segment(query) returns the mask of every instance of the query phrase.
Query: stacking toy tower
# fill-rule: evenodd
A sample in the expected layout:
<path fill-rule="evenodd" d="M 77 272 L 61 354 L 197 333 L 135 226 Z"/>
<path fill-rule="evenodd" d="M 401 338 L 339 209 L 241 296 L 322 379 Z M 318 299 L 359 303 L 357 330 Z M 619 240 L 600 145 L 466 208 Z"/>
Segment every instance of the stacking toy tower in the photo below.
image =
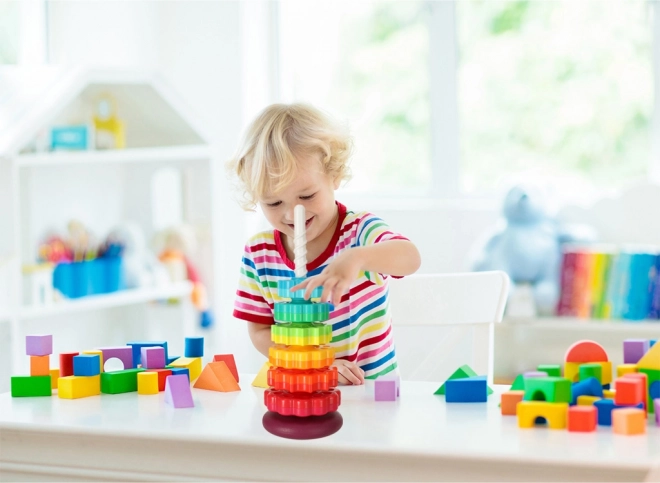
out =
<path fill-rule="evenodd" d="M 329 303 L 316 303 L 304 299 L 304 290 L 291 291 L 292 287 L 302 282 L 306 276 L 306 255 L 305 210 L 302 205 L 296 205 L 294 213 L 294 233 L 295 275 L 293 279 L 278 281 L 278 295 L 292 301 L 275 304 L 274 318 L 275 322 L 271 329 L 271 338 L 276 345 L 269 349 L 269 359 L 272 366 L 267 375 L 268 388 L 264 394 L 264 400 L 268 410 L 284 416 L 296 416 L 300 417 L 321 416 L 337 411 L 340 404 L 340 391 L 335 389 L 338 383 L 338 375 L 336 367 L 330 367 L 334 360 L 334 349 L 328 346 L 332 336 L 332 326 L 323 324 L 329 317 Z M 312 298 L 321 297 L 322 286 L 312 292 Z"/>

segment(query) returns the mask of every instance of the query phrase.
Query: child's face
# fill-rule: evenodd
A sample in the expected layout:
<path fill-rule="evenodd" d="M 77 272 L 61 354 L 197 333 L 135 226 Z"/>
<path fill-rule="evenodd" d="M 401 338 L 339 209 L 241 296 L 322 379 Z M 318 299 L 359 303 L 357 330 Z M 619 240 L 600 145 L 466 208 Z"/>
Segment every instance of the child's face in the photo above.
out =
<path fill-rule="evenodd" d="M 289 238 L 294 238 L 294 207 L 300 203 L 305 207 L 306 225 L 306 237 L 309 244 L 326 232 L 333 225 L 337 212 L 334 196 L 334 191 L 339 187 L 339 181 L 335 181 L 328 175 L 321 171 L 320 163 L 314 157 L 302 158 L 304 168 L 300 169 L 296 178 L 291 184 L 276 194 L 266 193 L 258 200 L 264 214 L 271 225 Z"/>

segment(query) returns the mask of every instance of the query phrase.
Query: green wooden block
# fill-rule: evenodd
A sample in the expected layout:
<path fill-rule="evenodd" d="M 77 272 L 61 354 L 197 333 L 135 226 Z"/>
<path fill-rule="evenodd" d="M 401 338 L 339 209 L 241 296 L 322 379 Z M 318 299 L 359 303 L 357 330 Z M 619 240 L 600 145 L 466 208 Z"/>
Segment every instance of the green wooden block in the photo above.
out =
<path fill-rule="evenodd" d="M 51 375 L 46 376 L 11 376 L 11 393 L 12 397 L 27 397 L 48 396 L 52 396 L 51 379 Z"/>
<path fill-rule="evenodd" d="M 329 303 L 311 303 L 308 301 L 301 301 L 295 300 L 289 303 L 275 303 L 274 318 L 276 322 L 322 322 L 329 319 Z"/>
<path fill-rule="evenodd" d="M 523 374 L 519 374 L 514 380 L 512 385 L 509 390 L 523 390 L 525 389 L 524 378 Z"/>
<path fill-rule="evenodd" d="M 563 403 L 570 403 L 572 398 L 572 385 L 571 381 L 565 378 L 551 377 L 537 377 L 525 379 L 525 389 L 524 400 L 529 401 L 541 401 Z"/>
<path fill-rule="evenodd" d="M 119 371 L 107 372 L 101 373 L 101 392 L 107 394 L 117 394 L 137 391 L 137 374 L 145 370 L 142 368 L 133 368 Z"/>
<path fill-rule="evenodd" d="M 549 377 L 561 377 L 561 367 L 560 365 L 548 364 L 542 364 L 537 367 L 537 371 L 541 372 L 545 372 L 547 373 Z"/>
<path fill-rule="evenodd" d="M 649 414 L 654 414 L 655 409 L 651 399 L 650 388 L 651 384 L 657 381 L 660 381 L 660 370 L 654 369 L 638 368 L 638 372 L 647 374 L 647 381 L 648 385 L 647 389 L 648 391 L 647 396 L 647 400 L 651 402 L 647 406 Z"/>
<path fill-rule="evenodd" d="M 596 364 L 586 363 L 588 364 L 583 364 L 579 366 L 579 381 L 581 381 L 591 377 L 595 378 L 602 383 L 602 367 L 600 364 Z"/>
<path fill-rule="evenodd" d="M 477 376 L 476 372 L 468 365 L 466 364 L 457 369 L 447 380 L 460 379 Z M 445 382 L 434 392 L 434 395 L 445 395 Z M 489 395 L 493 393 L 493 390 L 489 387 L 487 387 L 487 394 Z"/>

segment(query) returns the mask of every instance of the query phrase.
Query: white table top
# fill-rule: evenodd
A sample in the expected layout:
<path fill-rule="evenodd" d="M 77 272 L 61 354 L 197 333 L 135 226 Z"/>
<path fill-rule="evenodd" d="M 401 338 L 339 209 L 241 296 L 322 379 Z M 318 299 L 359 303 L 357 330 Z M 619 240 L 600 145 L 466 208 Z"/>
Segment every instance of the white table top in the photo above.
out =
<path fill-rule="evenodd" d="M 253 376 L 241 376 L 242 392 L 222 393 L 193 389 L 195 408 L 175 409 L 164 403 L 164 395 L 142 396 L 133 393 L 69 400 L 54 397 L 11 398 L 9 394 L 0 394 L 0 474 L 28 471 L 24 466 L 35 462 L 25 454 L 42 444 L 43 475 L 50 469 L 70 477 L 64 467 L 73 465 L 80 476 L 105 478 L 113 471 L 131 479 L 163 479 L 171 464 L 172 478 L 302 480 L 466 480 L 475 479 L 508 480 L 598 480 L 656 481 L 660 476 L 660 428 L 649 422 L 647 435 L 634 436 L 614 435 L 609 427 L 599 427 L 595 433 L 572 433 L 544 428 L 518 429 L 516 418 L 500 416 L 497 393 L 489 397 L 488 403 L 446 404 L 443 397 L 432 395 L 440 384 L 403 381 L 399 402 L 374 402 L 372 382 L 365 386 L 341 387 L 343 426 L 336 434 L 317 440 L 296 441 L 273 436 L 262 427 L 263 390 L 250 386 Z M 167 454 L 186 459 L 172 464 Z M 109 450 L 115 460 L 113 465 L 106 464 Z M 159 462 L 144 469 L 144 461 Z M 66 449 L 76 444 L 76 454 Z M 135 468 L 142 463 L 143 473 Z"/>

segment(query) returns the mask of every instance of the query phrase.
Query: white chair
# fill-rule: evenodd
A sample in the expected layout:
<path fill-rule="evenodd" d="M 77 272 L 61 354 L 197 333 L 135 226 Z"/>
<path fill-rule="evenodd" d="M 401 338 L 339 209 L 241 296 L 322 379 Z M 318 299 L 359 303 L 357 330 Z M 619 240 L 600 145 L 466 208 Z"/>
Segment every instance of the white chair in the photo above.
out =
<path fill-rule="evenodd" d="M 494 323 L 501 322 L 508 294 L 510 282 L 506 273 L 501 271 L 416 275 L 391 280 L 389 286 L 390 304 L 396 353 L 402 379 L 409 380 L 443 382 L 460 366 L 467 364 L 480 375 L 487 375 L 489 384 L 493 383 L 494 351 Z"/>

